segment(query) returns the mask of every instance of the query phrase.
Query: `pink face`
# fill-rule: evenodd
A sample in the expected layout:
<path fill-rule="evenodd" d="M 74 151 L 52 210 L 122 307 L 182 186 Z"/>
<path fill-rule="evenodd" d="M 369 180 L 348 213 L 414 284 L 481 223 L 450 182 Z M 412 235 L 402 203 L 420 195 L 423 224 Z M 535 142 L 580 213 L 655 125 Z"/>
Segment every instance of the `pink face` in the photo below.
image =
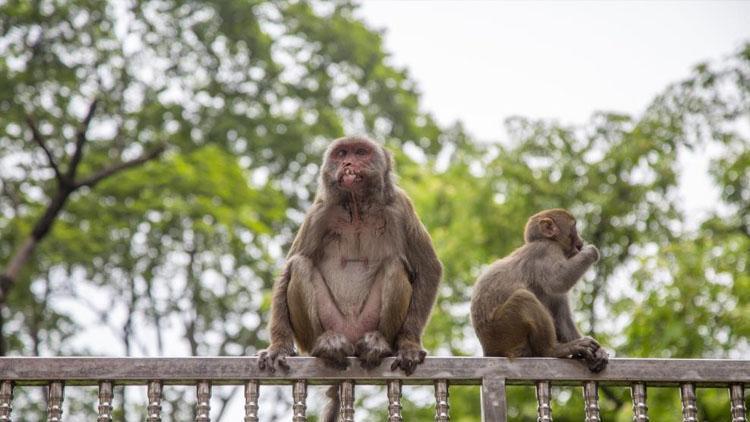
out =
<path fill-rule="evenodd" d="M 364 179 L 364 172 L 368 167 L 373 159 L 373 151 L 370 144 L 358 142 L 352 143 L 344 143 L 334 148 L 329 158 L 336 166 L 336 178 L 340 187 L 349 190 L 355 190 L 362 186 Z"/>

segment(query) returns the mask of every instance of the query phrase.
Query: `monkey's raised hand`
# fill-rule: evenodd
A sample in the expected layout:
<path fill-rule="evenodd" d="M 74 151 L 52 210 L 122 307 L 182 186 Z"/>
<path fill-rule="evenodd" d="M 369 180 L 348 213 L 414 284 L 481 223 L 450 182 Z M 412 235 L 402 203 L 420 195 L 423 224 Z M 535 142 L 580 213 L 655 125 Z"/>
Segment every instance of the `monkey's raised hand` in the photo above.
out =
<path fill-rule="evenodd" d="M 268 348 L 259 352 L 258 355 L 258 368 L 262 370 L 268 369 L 271 373 L 275 372 L 277 366 L 285 371 L 290 369 L 285 357 L 297 355 L 293 347 L 282 347 L 273 345 Z"/>

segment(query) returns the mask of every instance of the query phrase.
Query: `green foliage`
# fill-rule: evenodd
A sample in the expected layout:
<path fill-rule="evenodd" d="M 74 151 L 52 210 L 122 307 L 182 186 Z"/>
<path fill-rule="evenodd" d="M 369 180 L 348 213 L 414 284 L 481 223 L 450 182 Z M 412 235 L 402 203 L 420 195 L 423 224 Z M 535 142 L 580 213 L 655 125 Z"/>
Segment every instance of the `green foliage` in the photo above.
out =
<path fill-rule="evenodd" d="M 270 288 L 289 241 L 313 195 L 320 154 L 329 139 L 359 131 L 384 141 L 394 153 L 399 179 L 428 228 L 445 267 L 444 282 L 423 342 L 431 352 L 443 355 L 476 355 L 481 352 L 469 323 L 468 308 L 472 284 L 485 265 L 519 247 L 526 217 L 543 208 L 567 207 L 579 218 L 584 238 L 600 248 L 603 258 L 575 291 L 576 317 L 582 329 L 608 344 L 618 356 L 685 357 L 739 357 L 748 354 L 750 330 L 750 149 L 744 126 L 750 113 L 750 44 L 720 64 L 699 64 L 689 79 L 670 85 L 638 116 L 599 112 L 578 127 L 516 117 L 507 120 L 508 141 L 490 144 L 473 142 L 460 124 L 442 129 L 422 110 L 417 89 L 405 70 L 391 66 L 380 35 L 352 16 L 356 7 L 348 2 L 133 2 L 76 0 L 33 7 L 26 1 L 0 4 L 0 263 L 3 268 L 49 204 L 57 183 L 44 153 L 32 140 L 26 118 L 34 120 L 59 166 L 66 170 L 88 103 L 100 99 L 78 176 L 85 177 L 163 144 L 168 149 L 160 159 L 115 175 L 73 194 L 19 279 L 1 313 L 10 354 L 247 355 L 265 346 Z M 678 192 L 681 153 L 712 150 L 710 175 L 721 197 L 706 216 L 684 215 Z M 451 387 L 452 420 L 479 420 L 478 390 L 474 387 Z M 623 388 L 607 388 L 601 392 L 604 420 L 629 421 L 629 393 Z M 554 389 L 556 421 L 581 420 L 583 404 L 579 389 Z M 509 387 L 509 414 L 516 420 L 535 420 L 534 391 L 527 387 Z M 679 398 L 674 390 L 649 389 L 649 404 L 654 421 L 674 418 Z M 724 420 L 728 405 L 725 391 L 699 390 L 701 420 Z M 404 414 L 412 421 L 432 418 L 430 394 L 406 388 Z M 184 411 L 185 392 L 175 390 L 164 400 L 177 412 Z M 73 413 L 87 416 L 85 393 L 70 401 Z M 105 348 L 86 339 L 104 332 L 112 342 Z M 137 416 L 131 402 L 116 410 L 123 419 Z"/>

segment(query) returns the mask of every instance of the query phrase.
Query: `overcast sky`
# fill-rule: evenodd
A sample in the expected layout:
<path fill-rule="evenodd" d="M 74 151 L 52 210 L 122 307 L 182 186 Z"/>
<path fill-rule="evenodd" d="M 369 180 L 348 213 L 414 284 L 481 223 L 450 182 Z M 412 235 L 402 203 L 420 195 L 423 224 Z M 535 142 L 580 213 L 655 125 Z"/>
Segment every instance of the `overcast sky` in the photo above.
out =
<path fill-rule="evenodd" d="M 395 64 L 407 68 L 423 94 L 423 105 L 445 124 L 461 119 L 471 133 L 482 140 L 503 139 L 502 121 L 510 115 L 555 118 L 565 123 L 583 123 L 596 109 L 639 113 L 654 96 L 668 84 L 688 75 L 692 66 L 703 60 L 720 58 L 736 50 L 743 40 L 750 40 L 750 1 L 720 2 L 638 1 L 616 2 L 579 1 L 575 2 L 409 1 L 363 1 L 359 14 L 375 28 L 385 30 L 385 44 Z"/>

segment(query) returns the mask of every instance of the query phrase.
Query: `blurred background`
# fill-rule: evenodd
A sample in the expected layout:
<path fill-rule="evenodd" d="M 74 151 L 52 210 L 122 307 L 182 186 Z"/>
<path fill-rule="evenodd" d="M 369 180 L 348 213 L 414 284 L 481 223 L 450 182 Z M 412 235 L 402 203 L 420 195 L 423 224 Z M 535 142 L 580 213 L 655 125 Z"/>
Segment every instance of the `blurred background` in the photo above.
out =
<path fill-rule="evenodd" d="M 313 194 L 321 153 L 330 139 L 361 132 L 384 142 L 396 156 L 399 182 L 411 196 L 446 268 L 438 302 L 424 337 L 425 347 L 434 355 L 479 355 L 481 351 L 469 323 L 468 303 L 474 279 L 487 264 L 520 246 L 526 217 L 543 208 L 566 207 L 577 216 L 585 239 L 601 248 L 602 259 L 573 292 L 577 321 L 583 332 L 596 337 L 618 357 L 750 358 L 750 2 L 518 2 L 96 1 L 0 1 L 0 354 L 19 356 L 244 356 L 266 347 L 271 284 Z M 479 421 L 478 387 L 451 388 L 451 416 L 454 421 Z M 239 420 L 243 396 L 237 388 L 216 388 L 211 404 L 213 421 Z M 70 421 L 93 419 L 96 388 L 66 389 L 65 414 Z M 139 421 L 145 412 L 145 388 L 116 389 L 117 420 Z M 583 404 L 579 388 L 553 389 L 556 421 L 582 420 Z M 603 420 L 630 421 L 629 392 L 605 387 L 600 391 Z M 24 421 L 44 420 L 42 388 L 17 388 L 14 412 Z M 194 389 L 165 388 L 165 420 L 191 420 Z M 726 390 L 698 389 L 700 420 L 725 420 L 729 405 Z M 679 412 L 678 390 L 649 389 L 651 420 L 677 419 Z M 431 387 L 404 388 L 406 420 L 432 419 Z M 290 388 L 262 388 L 263 420 L 288 420 Z M 532 388 L 510 387 L 508 403 L 510 420 L 534 421 L 536 405 Z M 358 420 L 384 419 L 384 388 L 358 388 Z M 322 392 L 308 400 L 315 411 Z"/>

